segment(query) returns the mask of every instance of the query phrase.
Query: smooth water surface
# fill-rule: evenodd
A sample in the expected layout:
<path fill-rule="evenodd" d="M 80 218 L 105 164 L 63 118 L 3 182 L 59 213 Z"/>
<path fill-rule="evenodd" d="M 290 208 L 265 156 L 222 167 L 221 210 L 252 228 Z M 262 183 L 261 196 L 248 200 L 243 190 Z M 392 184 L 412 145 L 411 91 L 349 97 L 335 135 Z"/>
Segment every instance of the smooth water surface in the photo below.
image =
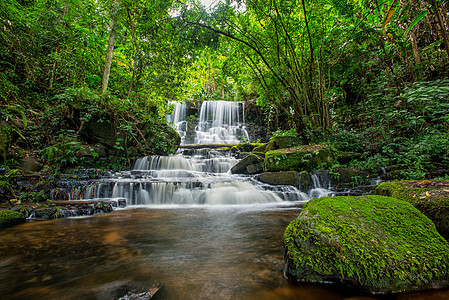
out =
<path fill-rule="evenodd" d="M 362 297 L 348 291 L 344 292 L 322 287 L 293 284 L 283 277 L 283 254 L 282 237 L 285 226 L 300 213 L 298 207 L 266 206 L 224 206 L 220 207 L 151 208 L 145 207 L 122 210 L 106 215 L 85 218 L 63 219 L 48 221 L 34 221 L 1 231 L 0 256 L 0 299 L 96 299 L 125 282 L 133 282 L 150 284 L 159 282 L 164 284 L 166 299 L 371 299 L 372 297 Z M 449 291 L 439 291 L 404 295 L 392 298 L 397 299 L 449 299 Z"/>

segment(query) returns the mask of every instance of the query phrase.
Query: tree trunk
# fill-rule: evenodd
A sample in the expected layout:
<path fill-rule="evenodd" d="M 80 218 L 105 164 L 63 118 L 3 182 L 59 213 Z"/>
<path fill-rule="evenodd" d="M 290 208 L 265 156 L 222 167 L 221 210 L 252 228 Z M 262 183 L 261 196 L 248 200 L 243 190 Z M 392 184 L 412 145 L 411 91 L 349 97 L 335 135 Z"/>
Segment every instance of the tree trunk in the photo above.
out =
<path fill-rule="evenodd" d="M 119 5 L 118 0 L 113 2 L 113 7 L 111 15 L 111 29 L 109 37 L 108 45 L 105 64 L 102 81 L 102 93 L 105 93 L 107 91 L 109 78 L 113 55 L 117 26 L 117 24 Z"/>
<path fill-rule="evenodd" d="M 438 22 L 440 26 L 441 34 L 444 44 L 446 52 L 447 52 L 448 58 L 449 60 L 449 40 L 446 28 L 445 23 L 442 16 L 439 5 L 438 4 L 435 0 L 432 0 L 432 4 L 435 10 L 435 12 Z"/>
<path fill-rule="evenodd" d="M 413 53 L 416 65 L 420 65 L 421 64 L 421 60 L 419 52 L 418 43 L 417 45 L 416 37 L 413 31 L 410 31 L 409 34 L 410 36 Z"/>

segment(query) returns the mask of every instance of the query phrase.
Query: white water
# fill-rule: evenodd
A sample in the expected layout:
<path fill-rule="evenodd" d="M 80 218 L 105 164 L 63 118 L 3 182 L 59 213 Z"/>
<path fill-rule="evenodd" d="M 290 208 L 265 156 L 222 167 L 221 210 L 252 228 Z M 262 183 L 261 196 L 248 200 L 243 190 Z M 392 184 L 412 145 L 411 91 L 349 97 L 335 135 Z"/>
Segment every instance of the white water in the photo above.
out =
<path fill-rule="evenodd" d="M 308 193 L 302 192 L 296 187 L 281 185 L 270 185 L 262 183 L 249 176 L 230 175 L 227 171 L 239 161 L 227 150 L 200 149 L 187 151 L 190 155 L 179 154 L 172 156 L 150 156 L 141 158 L 136 161 L 134 169 L 130 171 L 117 173 L 110 178 L 93 183 L 85 192 L 85 198 L 127 198 L 127 205 L 250 205 L 303 202 L 313 197 L 321 197 L 329 194 L 329 190 L 322 188 L 316 175 L 312 176 L 314 184 Z"/>
<path fill-rule="evenodd" d="M 229 174 L 228 171 L 239 161 L 229 150 L 211 149 L 181 149 L 177 155 L 169 156 L 150 156 L 141 158 L 136 161 L 133 170 L 125 172 L 119 172 L 109 178 L 94 183 L 86 189 L 84 198 L 127 198 L 127 205 L 254 205 L 262 204 L 304 202 L 313 197 L 321 197 L 329 194 L 329 190 L 322 187 L 317 176 L 312 174 L 313 185 L 307 193 L 300 191 L 296 186 L 274 185 L 264 184 L 250 176 Z M 244 125 L 244 102 L 214 101 L 204 101 L 201 106 L 195 139 L 197 144 L 228 144 L 237 143 L 249 137 Z M 175 108 L 174 113 L 166 118 L 176 125 L 180 134 L 185 137 L 186 119 L 186 106 L 174 102 Z"/>
<path fill-rule="evenodd" d="M 185 143 L 187 128 L 187 106 L 184 102 L 184 104 L 174 101 L 169 101 L 169 104 L 174 105 L 174 110 L 172 114 L 166 116 L 167 123 L 168 122 L 174 124 L 178 133 L 180 134 L 181 138 L 181 144 Z"/>
<path fill-rule="evenodd" d="M 196 127 L 196 133 L 195 144 L 233 144 L 241 142 L 244 140 L 249 140 L 249 136 L 245 126 L 244 103 L 242 102 L 218 101 L 203 101 L 200 111 L 198 124 Z"/>

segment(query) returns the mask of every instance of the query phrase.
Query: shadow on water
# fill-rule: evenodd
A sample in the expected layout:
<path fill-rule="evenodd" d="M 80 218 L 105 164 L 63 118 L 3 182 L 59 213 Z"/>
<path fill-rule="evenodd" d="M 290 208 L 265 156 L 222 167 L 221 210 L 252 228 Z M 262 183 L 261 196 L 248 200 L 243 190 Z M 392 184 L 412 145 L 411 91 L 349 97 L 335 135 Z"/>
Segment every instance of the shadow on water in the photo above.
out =
<path fill-rule="evenodd" d="M 102 299 L 114 288 L 129 283 L 150 285 L 157 282 L 165 284 L 165 295 L 167 299 L 378 299 L 371 296 L 361 295 L 351 291 L 304 285 L 296 285 L 285 279 L 282 274 L 283 260 L 282 234 L 288 223 L 299 213 L 299 209 L 290 207 L 268 207 L 259 206 L 237 207 L 224 207 L 160 209 L 139 208 L 117 211 L 108 215 L 85 218 L 32 222 L 3 230 L 0 248 L 0 281 L 1 299 Z M 449 299 L 449 291 L 431 291 L 433 292 L 407 294 L 393 297 L 377 297 L 383 299 Z"/>

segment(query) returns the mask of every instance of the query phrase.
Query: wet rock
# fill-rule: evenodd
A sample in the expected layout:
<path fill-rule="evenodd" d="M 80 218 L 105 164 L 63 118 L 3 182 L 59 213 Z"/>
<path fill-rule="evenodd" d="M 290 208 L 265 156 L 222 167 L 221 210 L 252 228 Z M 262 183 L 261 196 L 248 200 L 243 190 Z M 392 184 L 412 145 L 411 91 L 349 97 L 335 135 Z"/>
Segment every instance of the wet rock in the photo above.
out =
<path fill-rule="evenodd" d="M 368 184 L 369 180 L 378 176 L 378 173 L 372 173 L 368 171 L 355 168 L 333 168 L 330 173 L 332 182 L 332 186 L 338 191 L 341 191 L 346 189 L 353 188 L 362 184 Z"/>
<path fill-rule="evenodd" d="M 126 199 L 124 198 L 112 199 L 90 200 L 70 200 L 48 201 L 37 204 L 36 203 L 20 204 L 15 205 L 14 210 L 22 213 L 27 217 L 32 217 L 40 219 L 52 219 L 68 217 L 83 216 L 90 216 L 112 212 L 115 208 L 119 207 L 121 208 L 126 207 Z"/>
<path fill-rule="evenodd" d="M 306 204 L 298 217 L 288 225 L 284 234 L 285 258 L 285 273 L 288 277 L 304 282 L 335 283 L 357 288 L 370 293 L 396 293 L 447 287 L 449 283 L 449 245 L 436 230 L 432 222 L 408 202 L 389 197 L 379 196 L 340 197 L 314 198 Z"/>
<path fill-rule="evenodd" d="M 264 172 L 287 171 L 312 171 L 316 169 L 322 169 L 330 167 L 335 161 L 333 153 L 328 145 L 309 145 L 305 146 L 301 146 L 293 148 L 282 149 L 269 151 L 265 154 L 264 167 Z"/>
<path fill-rule="evenodd" d="M 261 161 L 260 163 L 249 165 L 246 168 L 247 173 L 250 174 L 254 174 L 261 173 L 263 170 L 263 162 Z"/>
<path fill-rule="evenodd" d="M 145 283 L 129 281 L 116 281 L 105 285 L 102 289 L 98 294 L 97 299 L 102 300 L 109 300 L 113 299 L 122 300 L 138 300 L 161 299 L 165 299 L 165 289 L 164 285 L 160 283 L 151 285 Z"/>
<path fill-rule="evenodd" d="M 0 229 L 9 227 L 18 224 L 23 223 L 26 221 L 24 216 L 22 213 L 15 211 L 6 209 L 4 210 L 0 210 Z"/>
<path fill-rule="evenodd" d="M 19 160 L 20 169 L 26 173 L 30 174 L 31 173 L 39 172 L 43 167 L 42 165 L 36 158 L 32 157 L 26 157 L 24 158 Z"/>
<path fill-rule="evenodd" d="M 310 176 L 309 172 L 305 171 L 303 171 L 299 173 L 299 188 L 301 191 L 306 192 L 311 188 L 312 184 L 311 176 Z"/>
<path fill-rule="evenodd" d="M 426 180 L 424 181 L 410 181 L 388 182 L 383 182 L 375 188 L 374 193 L 378 195 L 389 196 L 406 201 L 410 203 L 431 220 L 432 220 L 440 234 L 449 240 L 449 180 Z"/>
<path fill-rule="evenodd" d="M 263 159 L 260 157 L 254 154 L 249 154 L 235 165 L 231 168 L 231 173 L 234 174 L 248 174 L 248 172 L 247 167 L 251 165 L 256 165 L 262 163 L 263 163 Z M 252 170 L 251 167 L 250 170 Z"/>
<path fill-rule="evenodd" d="M 294 171 L 287 171 L 283 172 L 266 172 L 261 174 L 257 176 L 257 179 L 265 183 L 271 184 L 274 185 L 291 185 L 297 187 L 298 185 L 299 177 L 298 172 Z"/>

